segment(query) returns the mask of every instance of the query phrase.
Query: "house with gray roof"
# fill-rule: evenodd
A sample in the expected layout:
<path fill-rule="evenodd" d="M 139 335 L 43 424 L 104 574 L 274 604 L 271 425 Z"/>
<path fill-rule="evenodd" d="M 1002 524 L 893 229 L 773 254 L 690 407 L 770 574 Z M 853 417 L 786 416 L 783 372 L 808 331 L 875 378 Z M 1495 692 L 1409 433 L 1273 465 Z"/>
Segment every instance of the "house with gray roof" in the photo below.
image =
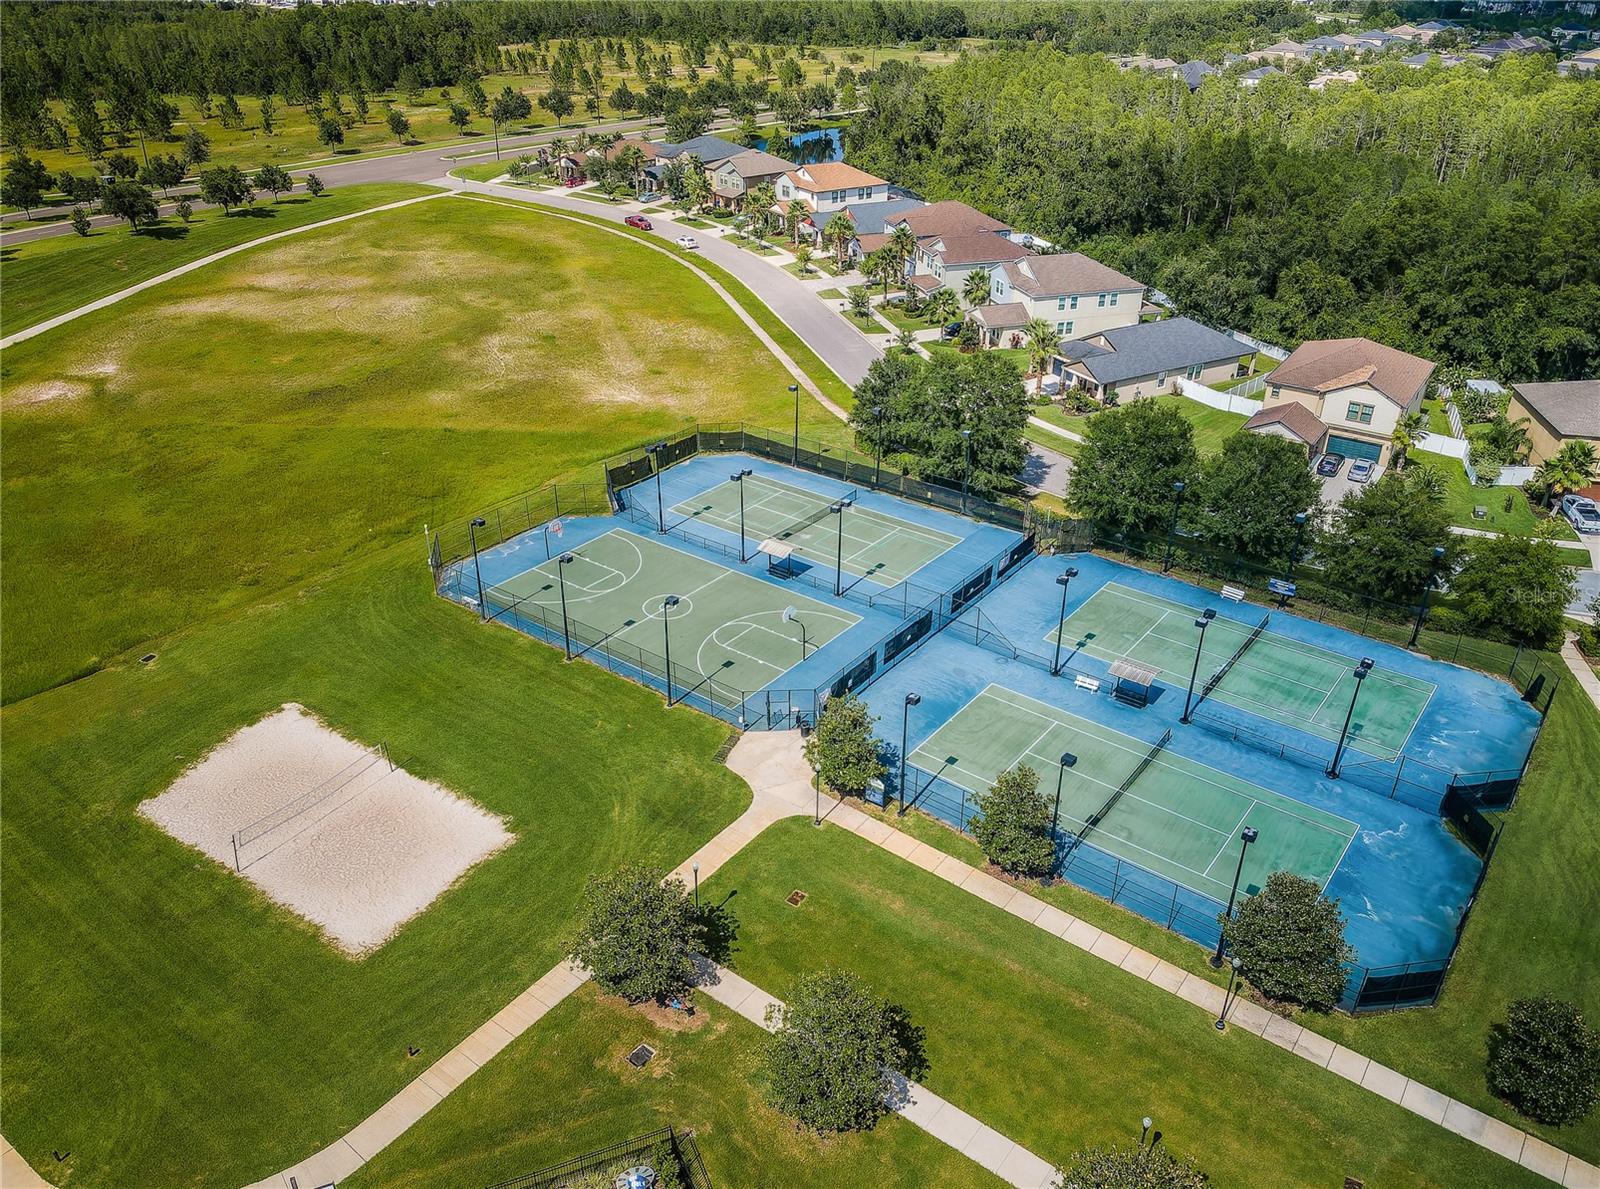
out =
<path fill-rule="evenodd" d="M 1217 69 L 1206 62 L 1201 60 L 1191 60 L 1176 67 L 1173 72 L 1174 77 L 1184 82 L 1190 92 L 1198 90 L 1205 78 L 1218 73 Z"/>
<path fill-rule="evenodd" d="M 749 192 L 765 184 L 775 184 L 776 180 L 796 167 L 794 163 L 760 150 L 746 149 L 707 169 L 714 204 L 720 207 L 735 208 L 741 205 Z"/>
<path fill-rule="evenodd" d="M 1137 324 L 1141 316 L 1145 285 L 1079 252 L 1027 255 L 991 268 L 990 301 L 998 306 L 1020 306 L 1020 324 L 1018 310 L 997 310 L 984 314 L 979 326 L 994 332 L 987 337 L 988 345 L 1000 345 L 1009 337 L 1003 334 L 1034 317 L 1047 321 L 1061 338 L 1085 338 L 1100 332 Z"/>
<path fill-rule="evenodd" d="M 1282 73 L 1277 67 L 1268 65 L 1255 68 L 1240 75 L 1238 81 L 1239 86 L 1245 88 L 1253 88 L 1257 86 L 1265 79 L 1270 76 Z"/>
<path fill-rule="evenodd" d="M 1555 454 L 1571 441 L 1587 441 L 1600 452 L 1600 379 L 1514 384 L 1506 416 L 1513 420 L 1527 418 L 1530 443 L 1530 461 L 1537 465 Z"/>
<path fill-rule="evenodd" d="M 1252 349 L 1238 340 L 1181 315 L 1156 322 L 1140 323 L 1098 333 L 1085 340 L 1063 343 L 1052 362 L 1050 371 L 1061 378 L 1064 385 L 1073 385 L 1104 401 L 1112 391 L 1121 401 L 1153 396 L 1172 390 L 1179 378 L 1212 385 L 1237 376 L 1241 361 L 1252 354 Z"/>

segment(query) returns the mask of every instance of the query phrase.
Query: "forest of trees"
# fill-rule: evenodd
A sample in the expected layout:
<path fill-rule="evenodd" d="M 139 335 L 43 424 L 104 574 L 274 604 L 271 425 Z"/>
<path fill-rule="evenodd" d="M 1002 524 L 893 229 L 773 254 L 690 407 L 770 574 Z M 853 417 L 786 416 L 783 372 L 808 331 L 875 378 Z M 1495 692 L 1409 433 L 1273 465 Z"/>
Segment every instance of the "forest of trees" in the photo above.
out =
<path fill-rule="evenodd" d="M 1250 90 L 1225 77 L 1210 79 L 1193 95 L 1179 82 L 1040 46 L 974 54 L 934 71 L 898 62 L 881 63 L 867 94 L 868 113 L 846 130 L 848 159 L 933 199 L 961 199 L 1066 248 L 1080 249 L 1158 288 L 1196 318 L 1292 346 L 1304 338 L 1361 335 L 1510 380 L 1580 377 L 1600 369 L 1600 85 L 1557 77 L 1548 58 L 1505 59 L 1492 68 L 1412 71 L 1396 63 L 1378 68 L 1362 84 L 1314 92 L 1292 76 L 1272 77 Z"/>

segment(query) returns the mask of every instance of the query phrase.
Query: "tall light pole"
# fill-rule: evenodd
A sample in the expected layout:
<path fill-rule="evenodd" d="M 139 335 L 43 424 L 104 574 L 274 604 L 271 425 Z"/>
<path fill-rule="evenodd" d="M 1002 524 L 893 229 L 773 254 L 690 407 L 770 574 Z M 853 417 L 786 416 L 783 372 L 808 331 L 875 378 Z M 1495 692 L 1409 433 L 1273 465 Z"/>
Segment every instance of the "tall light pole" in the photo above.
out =
<path fill-rule="evenodd" d="M 879 488 L 881 480 L 881 470 L 883 410 L 882 406 L 874 406 L 873 411 L 876 431 L 874 444 L 875 451 L 874 489 Z"/>
<path fill-rule="evenodd" d="M 1407 648 L 1415 647 L 1426 615 L 1429 593 L 1437 577 L 1438 570 L 1445 556 L 1446 550 L 1441 546 L 1434 548 L 1428 579 L 1424 587 L 1412 633 Z"/>
<path fill-rule="evenodd" d="M 964 463 L 962 497 L 962 510 L 963 514 L 967 513 L 971 466 L 971 429 L 962 429 L 961 433 L 964 440 Z"/>
<path fill-rule="evenodd" d="M 665 447 L 665 442 L 659 442 L 645 447 L 645 452 L 652 457 L 658 503 L 658 533 L 662 534 L 666 532 L 664 517 L 664 507 L 662 493 L 660 451 Z"/>
<path fill-rule="evenodd" d="M 1055 652 L 1051 670 L 1052 676 L 1059 676 L 1062 639 L 1064 632 L 1064 625 L 1068 586 L 1071 580 L 1079 575 L 1077 567 L 1069 567 L 1054 580 L 1061 588 L 1061 596 L 1060 613 L 1058 617 L 1058 630 L 1056 636 Z"/>
<path fill-rule="evenodd" d="M 1171 568 L 1175 538 L 1181 506 L 1182 497 L 1186 486 L 1182 480 L 1173 481 L 1174 501 L 1173 511 L 1169 528 L 1167 547 L 1163 567 L 1163 573 L 1168 572 Z"/>
<path fill-rule="evenodd" d="M 1240 837 L 1241 843 L 1238 862 L 1227 907 L 1223 919 L 1231 918 L 1248 846 L 1256 841 L 1259 835 L 1255 828 L 1247 826 L 1242 830 Z M 1215 969 L 1221 967 L 1224 947 L 1224 937 L 1219 933 L 1219 940 L 1217 948 L 1210 960 L 1210 965 Z"/>
<path fill-rule="evenodd" d="M 830 508 L 830 512 L 837 516 L 837 540 L 834 594 L 838 598 L 842 592 L 842 555 L 843 515 L 845 508 L 852 504 L 852 500 L 846 499 L 835 502 Z"/>
<path fill-rule="evenodd" d="M 697 912 L 699 908 L 698 889 L 698 875 L 699 865 L 698 861 L 692 862 L 694 906 Z"/>
<path fill-rule="evenodd" d="M 798 384 L 792 384 L 787 387 L 794 400 L 794 431 L 792 463 L 797 465 L 798 459 L 798 450 L 800 411 L 799 388 Z"/>
<path fill-rule="evenodd" d="M 560 556 L 557 563 L 558 567 L 558 581 L 560 589 L 565 657 L 569 662 L 572 658 L 567 602 L 564 579 L 564 568 L 575 559 L 575 555 L 569 551 Z"/>
<path fill-rule="evenodd" d="M 670 653 L 670 611 L 680 603 L 679 595 L 667 595 L 662 601 L 662 608 L 664 639 L 665 671 L 667 702 L 669 708 L 673 703 L 673 698 Z"/>
<path fill-rule="evenodd" d="M 904 699 L 902 734 L 902 746 L 900 752 L 900 773 L 899 786 L 900 804 L 898 815 L 904 816 L 905 808 L 905 801 L 909 708 L 920 704 L 921 696 L 914 692 L 908 692 Z"/>
<path fill-rule="evenodd" d="M 1076 757 L 1071 753 L 1064 752 L 1060 757 L 1058 767 L 1058 777 L 1056 785 L 1052 815 L 1051 836 L 1053 842 L 1056 834 L 1065 770 L 1076 764 Z"/>
<path fill-rule="evenodd" d="M 1353 717 L 1353 713 L 1362 683 L 1374 666 L 1374 662 L 1369 658 L 1363 658 L 1353 672 L 1355 682 L 1347 712 L 1333 759 L 1325 773 L 1332 779 L 1339 779 L 1339 767 Z"/>
<path fill-rule="evenodd" d="M 1187 690 L 1184 711 L 1179 721 L 1185 724 L 1190 724 L 1191 706 L 1206 629 L 1217 614 L 1215 610 L 1207 608 L 1193 621 L 1199 632 L 1191 675 Z"/>
<path fill-rule="evenodd" d="M 481 516 L 472 519 L 469 525 L 469 536 L 471 543 L 477 588 L 477 598 L 479 603 L 481 620 L 487 620 L 486 600 L 483 586 L 477 548 L 475 538 L 475 531 L 477 527 L 486 527 L 486 521 Z"/>
<path fill-rule="evenodd" d="M 1228 1011 L 1237 998 L 1236 986 L 1242 963 L 1240 959 L 1236 957 L 1231 960 L 1229 980 L 1222 1006 L 1214 1026 L 1219 1031 L 1225 1031 Z"/>
<path fill-rule="evenodd" d="M 1306 512 L 1302 511 L 1295 514 L 1294 521 L 1296 528 L 1295 544 L 1288 560 L 1285 578 L 1286 584 L 1292 584 L 1296 566 L 1298 562 L 1303 541 L 1304 529 L 1308 517 Z M 1280 607 L 1285 607 L 1289 596 L 1286 588 L 1280 597 Z"/>
<path fill-rule="evenodd" d="M 745 468 L 730 476 L 730 480 L 738 486 L 739 496 L 739 549 L 741 565 L 746 562 L 745 502 L 743 481 L 752 475 L 752 469 Z"/>

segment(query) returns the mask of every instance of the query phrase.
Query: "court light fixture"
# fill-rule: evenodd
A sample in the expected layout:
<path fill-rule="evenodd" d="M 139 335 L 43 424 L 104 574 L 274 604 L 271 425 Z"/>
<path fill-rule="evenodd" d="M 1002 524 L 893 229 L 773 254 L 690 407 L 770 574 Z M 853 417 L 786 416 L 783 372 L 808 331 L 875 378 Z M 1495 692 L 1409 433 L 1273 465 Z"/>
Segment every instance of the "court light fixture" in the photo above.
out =
<path fill-rule="evenodd" d="M 1059 676 L 1062 638 L 1064 633 L 1064 623 L 1066 608 L 1068 586 L 1071 580 L 1079 575 L 1079 570 L 1075 567 L 1069 567 L 1054 580 L 1061 588 L 1061 596 L 1060 613 L 1058 617 L 1058 630 L 1056 636 L 1055 653 L 1051 669 L 1052 676 Z"/>
<path fill-rule="evenodd" d="M 1357 700 L 1363 683 L 1374 667 L 1374 661 L 1370 658 L 1362 658 L 1352 673 L 1354 680 L 1351 697 L 1335 753 L 1326 773 L 1331 779 L 1338 779 L 1340 774 L 1340 764 L 1347 741 Z"/>
<path fill-rule="evenodd" d="M 557 559 L 558 581 L 560 591 L 565 657 L 569 662 L 572 658 L 570 631 L 564 576 L 564 568 L 574 560 L 576 555 L 571 552 L 565 552 Z"/>
<path fill-rule="evenodd" d="M 674 594 L 668 594 L 663 600 L 661 605 L 664 637 L 665 664 L 664 669 L 666 685 L 667 705 L 671 706 L 673 702 L 670 650 L 670 628 L 671 610 L 680 604 L 680 597 Z"/>
<path fill-rule="evenodd" d="M 1259 835 L 1255 828 L 1247 826 L 1242 829 L 1240 837 L 1241 843 L 1238 862 L 1227 907 L 1224 914 L 1224 921 L 1231 919 L 1246 853 L 1248 847 L 1258 839 Z M 1224 937 L 1219 932 L 1219 939 L 1216 951 L 1209 960 L 1211 966 L 1218 970 L 1222 964 L 1224 945 Z"/>
<path fill-rule="evenodd" d="M 1206 629 L 1218 614 L 1214 609 L 1206 608 L 1194 622 L 1199 631 L 1191 674 L 1187 690 L 1184 711 L 1179 721 L 1188 725 L 1191 721 L 1191 707 Z"/>
<path fill-rule="evenodd" d="M 903 816 L 905 809 L 905 796 L 907 761 L 908 725 L 910 708 L 920 704 L 921 696 L 915 692 L 908 692 L 904 698 L 902 733 L 902 746 L 900 750 L 900 769 L 899 790 L 900 804 L 897 816 Z"/>
<path fill-rule="evenodd" d="M 481 621 L 487 619 L 486 603 L 475 536 L 476 529 L 480 527 L 486 527 L 486 520 L 482 517 L 474 517 L 469 524 L 469 536 L 471 543 L 477 589 L 477 600 L 479 605 Z"/>

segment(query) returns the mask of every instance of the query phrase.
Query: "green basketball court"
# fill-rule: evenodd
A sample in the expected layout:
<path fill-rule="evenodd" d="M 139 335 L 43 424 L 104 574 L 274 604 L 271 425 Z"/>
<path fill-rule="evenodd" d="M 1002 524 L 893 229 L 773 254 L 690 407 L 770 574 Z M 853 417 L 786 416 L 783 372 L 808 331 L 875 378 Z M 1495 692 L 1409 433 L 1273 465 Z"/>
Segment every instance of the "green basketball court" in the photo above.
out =
<path fill-rule="evenodd" d="M 744 487 L 744 526 L 746 538 L 753 543 L 769 538 L 780 540 L 806 561 L 833 570 L 840 551 L 839 530 L 828 508 L 836 501 L 822 494 L 753 474 L 740 482 L 728 481 L 695 498 L 678 503 L 670 510 L 675 514 L 715 526 L 737 536 L 740 530 L 740 487 Z M 896 585 L 960 542 L 961 537 L 913 524 L 886 513 L 853 505 L 843 511 L 842 571 L 871 579 L 885 586 Z"/>
<path fill-rule="evenodd" d="M 1075 757 L 1062 778 L 1060 830 L 1079 834 L 1099 848 L 1219 901 L 1227 900 L 1240 851 L 1240 831 L 1247 825 L 1259 830 L 1259 840 L 1248 848 L 1240 890 L 1255 890 L 1275 870 L 1291 870 L 1325 887 L 1357 830 L 1356 824 L 1167 750 L 1159 752 L 1125 792 L 1106 808 L 1120 786 L 1152 751 L 1150 744 L 1000 686 L 990 684 L 907 757 L 916 766 L 976 793 L 987 791 L 1001 772 L 1024 763 L 1040 775 L 1039 789 L 1052 801 L 1062 755 Z"/>
<path fill-rule="evenodd" d="M 670 612 L 670 643 L 675 681 L 692 670 L 726 690 L 754 692 L 770 684 L 814 651 L 860 622 L 860 617 L 624 530 L 613 530 L 569 551 L 574 557 L 565 567 L 566 604 L 573 634 L 575 652 L 603 638 L 611 645 L 630 645 L 660 658 L 666 647 L 665 597 L 676 594 L 680 601 Z M 487 590 L 490 613 L 513 604 L 520 609 L 537 608 L 546 624 L 561 630 L 561 594 L 557 559 L 551 559 Z"/>
<path fill-rule="evenodd" d="M 1206 630 L 1196 686 L 1197 691 L 1245 645 L 1245 650 L 1216 684 L 1210 696 L 1250 712 L 1336 742 L 1352 697 L 1356 659 L 1266 630 L 1251 643 L 1253 624 L 1217 617 Z M 1115 582 L 1099 589 L 1067 618 L 1062 646 L 1108 662 L 1124 656 L 1158 667 L 1163 681 L 1181 693 L 1188 685 L 1194 661 L 1199 610 Z M 1379 667 L 1366 677 L 1350 727 L 1352 741 L 1366 752 L 1384 758 L 1400 755 L 1436 688 L 1431 682 Z M 1045 639 L 1054 646 L 1054 630 Z"/>

